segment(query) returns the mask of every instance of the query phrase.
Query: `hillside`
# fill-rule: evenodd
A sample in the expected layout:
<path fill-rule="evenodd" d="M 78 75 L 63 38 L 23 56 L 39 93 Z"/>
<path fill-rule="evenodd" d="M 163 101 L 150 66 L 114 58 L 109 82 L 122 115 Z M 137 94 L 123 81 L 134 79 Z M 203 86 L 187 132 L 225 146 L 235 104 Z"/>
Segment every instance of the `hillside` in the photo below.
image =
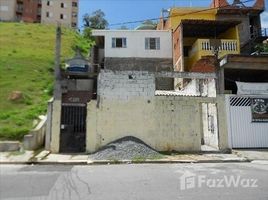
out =
<path fill-rule="evenodd" d="M 51 97 L 53 88 L 53 71 L 54 55 L 55 33 L 55 26 L 36 24 L 10 23 L 0 23 L 0 139 L 21 139 L 33 126 L 33 120 L 37 118 L 39 114 L 46 114 L 47 102 Z M 75 40 L 75 32 L 69 29 L 63 29 L 62 46 L 62 60 L 69 58 L 74 54 L 71 48 Z M 22 97 L 15 100 L 10 100 L 10 94 L 14 91 L 19 91 L 22 93 Z"/>

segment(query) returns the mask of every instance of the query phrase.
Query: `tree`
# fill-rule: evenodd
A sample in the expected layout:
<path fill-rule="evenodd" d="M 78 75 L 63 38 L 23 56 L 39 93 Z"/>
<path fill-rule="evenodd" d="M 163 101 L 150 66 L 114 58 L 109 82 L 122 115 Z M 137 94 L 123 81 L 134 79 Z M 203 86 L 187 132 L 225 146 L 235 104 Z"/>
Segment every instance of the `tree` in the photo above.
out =
<path fill-rule="evenodd" d="M 83 55 L 87 56 L 91 47 L 95 44 L 94 39 L 92 37 L 91 33 L 91 29 L 89 28 L 85 28 L 82 34 L 78 32 L 76 32 L 75 39 L 75 41 L 72 47 L 74 51 L 75 51 L 79 50 Z"/>
<path fill-rule="evenodd" d="M 259 44 L 255 46 L 255 50 L 259 53 L 264 52 L 268 52 L 268 43 L 261 43 L 263 44 Z"/>
<path fill-rule="evenodd" d="M 86 14 L 83 16 L 84 27 L 88 27 L 92 29 L 106 29 L 108 26 L 108 22 L 105 18 L 105 13 L 101 10 L 100 9 L 95 11 L 91 14 L 92 15 Z"/>

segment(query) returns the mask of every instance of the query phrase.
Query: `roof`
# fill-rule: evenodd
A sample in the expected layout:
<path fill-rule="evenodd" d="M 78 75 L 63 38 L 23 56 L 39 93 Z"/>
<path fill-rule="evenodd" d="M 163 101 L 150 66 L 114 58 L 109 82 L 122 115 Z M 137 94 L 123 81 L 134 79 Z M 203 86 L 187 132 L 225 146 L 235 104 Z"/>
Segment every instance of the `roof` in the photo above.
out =
<path fill-rule="evenodd" d="M 127 33 L 134 32 L 132 33 L 139 32 L 160 32 L 158 33 L 163 32 L 172 32 L 169 30 L 105 30 L 93 29 L 92 32 L 92 36 L 104 36 L 109 33 L 125 33 L 123 32 Z"/>
<path fill-rule="evenodd" d="M 136 30 L 156 30 L 156 25 L 152 24 L 143 24 L 139 25 L 139 26 L 134 29 Z"/>
<path fill-rule="evenodd" d="M 233 20 L 200 20 L 188 19 L 184 19 L 186 20 L 182 20 L 181 23 L 183 26 L 183 35 L 186 37 L 210 37 L 217 36 L 222 33 L 223 33 L 229 29 L 236 26 L 241 23 L 241 21 Z"/>
<path fill-rule="evenodd" d="M 226 55 L 220 62 L 221 67 L 222 66 L 226 69 L 238 69 L 257 70 L 268 70 L 268 55 L 242 55 L 228 54 L 230 55 Z"/>

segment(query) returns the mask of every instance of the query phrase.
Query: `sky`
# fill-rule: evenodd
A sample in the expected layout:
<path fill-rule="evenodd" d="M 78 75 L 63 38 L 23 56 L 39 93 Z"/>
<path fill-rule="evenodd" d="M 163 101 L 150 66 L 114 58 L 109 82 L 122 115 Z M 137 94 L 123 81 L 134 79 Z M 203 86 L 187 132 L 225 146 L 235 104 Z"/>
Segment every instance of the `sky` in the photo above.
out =
<path fill-rule="evenodd" d="M 83 25 L 82 19 L 85 13 L 89 13 L 90 14 L 96 10 L 101 9 L 105 13 L 105 17 L 110 25 L 109 29 L 116 29 L 121 27 L 123 25 L 116 25 L 114 24 L 136 21 L 142 21 L 148 19 L 156 18 L 160 17 L 161 10 L 176 6 L 177 7 L 208 7 L 213 0 L 80 0 L 79 11 L 79 27 L 81 28 Z M 268 11 L 265 11 L 262 15 L 262 27 L 268 28 Z M 127 28 L 133 29 L 141 23 L 134 23 L 132 24 L 126 24 Z M 240 0 L 243 1 L 250 1 L 246 4 L 249 6 L 251 5 L 256 1 L 252 0 Z M 268 6 L 268 0 L 265 0 L 266 5 Z M 228 0 L 231 4 L 234 0 Z"/>

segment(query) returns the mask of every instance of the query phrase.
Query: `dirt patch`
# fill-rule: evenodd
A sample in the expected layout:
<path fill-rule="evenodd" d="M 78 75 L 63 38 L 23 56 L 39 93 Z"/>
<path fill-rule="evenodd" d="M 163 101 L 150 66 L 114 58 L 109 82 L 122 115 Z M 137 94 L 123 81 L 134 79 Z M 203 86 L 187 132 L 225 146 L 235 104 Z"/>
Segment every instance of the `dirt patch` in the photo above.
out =
<path fill-rule="evenodd" d="M 12 91 L 8 98 L 8 100 L 13 101 L 18 101 L 23 99 L 23 93 L 20 91 Z"/>

